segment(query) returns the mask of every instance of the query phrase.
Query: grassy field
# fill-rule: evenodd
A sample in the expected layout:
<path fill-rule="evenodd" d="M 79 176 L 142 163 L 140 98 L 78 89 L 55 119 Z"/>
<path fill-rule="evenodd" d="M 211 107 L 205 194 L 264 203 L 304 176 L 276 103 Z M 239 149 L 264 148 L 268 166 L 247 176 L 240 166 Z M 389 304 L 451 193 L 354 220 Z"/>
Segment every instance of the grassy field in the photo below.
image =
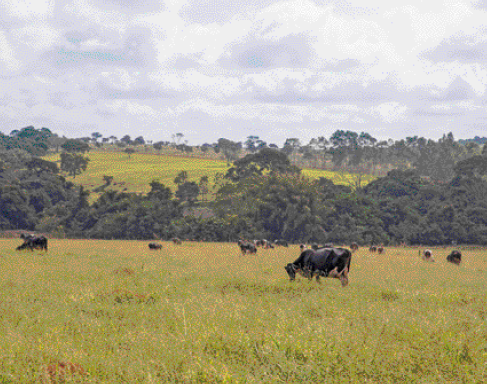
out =
<path fill-rule="evenodd" d="M 433 249 L 434 263 L 425 263 L 419 258 L 417 249 L 387 248 L 384 255 L 370 254 L 362 248 L 352 258 L 349 286 L 343 289 L 337 279 L 324 279 L 322 284 L 300 278 L 292 283 L 288 281 L 283 266 L 298 257 L 298 246 L 258 251 L 258 255 L 241 257 L 236 244 L 185 243 L 179 246 L 163 242 L 163 251 L 149 251 L 146 241 L 51 240 L 48 254 L 13 251 L 19 239 L 0 240 L 3 249 L 0 259 L 0 303 L 2 335 L 0 339 L 0 383 L 51 383 L 49 372 L 56 372 L 59 361 L 76 373 L 63 375 L 66 382 L 99 383 L 477 383 L 487 382 L 487 327 L 486 322 L 487 250 L 463 250 L 464 260 L 459 268 L 444 260 L 450 249 Z"/>
<path fill-rule="evenodd" d="M 214 177 L 219 173 L 224 175 L 229 167 L 228 163 L 224 161 L 177 156 L 163 155 L 152 153 L 134 153 L 129 157 L 126 153 L 113 151 L 105 152 L 92 151 L 87 155 L 90 160 L 87 170 L 75 178 L 67 177 L 72 181 L 85 187 L 91 191 L 104 184 L 103 175 L 114 176 L 114 189 L 122 191 L 142 193 L 147 193 L 150 189 L 149 183 L 155 179 L 175 191 L 176 187 L 174 180 L 178 173 L 184 170 L 188 172 L 188 181 L 198 182 L 202 176 L 209 176 L 210 185 L 214 185 Z M 351 174 L 344 172 L 334 172 L 325 170 L 303 169 L 303 174 L 312 179 L 323 177 L 332 179 L 336 184 L 349 185 L 355 185 L 358 175 Z M 365 175 L 361 177 L 363 185 L 373 180 L 375 176 Z M 44 158 L 51 161 L 59 161 L 59 155 L 51 155 Z M 98 194 L 94 193 L 91 200 L 95 199 Z"/>

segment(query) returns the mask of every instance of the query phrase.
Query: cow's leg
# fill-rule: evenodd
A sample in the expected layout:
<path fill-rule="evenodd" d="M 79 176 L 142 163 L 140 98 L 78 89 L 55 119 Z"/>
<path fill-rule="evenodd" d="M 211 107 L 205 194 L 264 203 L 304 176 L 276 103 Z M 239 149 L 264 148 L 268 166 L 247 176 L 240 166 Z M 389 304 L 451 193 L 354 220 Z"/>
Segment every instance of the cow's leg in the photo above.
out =
<path fill-rule="evenodd" d="M 317 270 L 316 277 L 317 282 L 321 284 L 320 276 L 321 278 L 321 276 L 325 276 L 326 277 L 323 271 L 319 270 L 318 272 Z"/>
<path fill-rule="evenodd" d="M 342 287 L 344 287 L 348 285 L 348 267 L 345 267 L 339 277 L 342 285 Z"/>

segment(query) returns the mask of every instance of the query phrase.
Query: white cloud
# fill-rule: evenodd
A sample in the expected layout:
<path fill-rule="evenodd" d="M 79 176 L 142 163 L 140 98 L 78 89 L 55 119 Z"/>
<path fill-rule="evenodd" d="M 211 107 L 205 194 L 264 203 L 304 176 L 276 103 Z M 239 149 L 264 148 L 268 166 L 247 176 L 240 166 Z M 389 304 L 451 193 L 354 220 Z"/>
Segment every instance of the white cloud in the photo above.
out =
<path fill-rule="evenodd" d="M 15 71 L 21 68 L 21 64 L 16 58 L 13 50 L 9 42 L 5 33 L 0 30 L 0 65 L 1 63 L 0 69 L 6 70 L 8 72 Z"/>
<path fill-rule="evenodd" d="M 162 135 L 162 129 L 186 131 L 191 139 L 206 140 L 209 131 L 218 138 L 226 134 L 246 136 L 259 130 L 280 137 L 323 135 L 333 129 L 358 129 L 373 134 L 402 136 L 400 129 L 407 128 L 427 136 L 432 126 L 451 127 L 457 137 L 467 136 L 483 117 L 487 120 L 487 71 L 485 9 L 468 0 L 443 0 L 395 2 L 347 0 L 254 0 L 233 3 L 219 0 L 205 4 L 193 0 L 141 1 L 115 0 L 13 1 L 0 2 L 0 70 L 1 122 L 15 128 L 35 123 L 78 135 L 85 129 L 95 129 L 105 133 L 118 130 L 143 136 Z"/>

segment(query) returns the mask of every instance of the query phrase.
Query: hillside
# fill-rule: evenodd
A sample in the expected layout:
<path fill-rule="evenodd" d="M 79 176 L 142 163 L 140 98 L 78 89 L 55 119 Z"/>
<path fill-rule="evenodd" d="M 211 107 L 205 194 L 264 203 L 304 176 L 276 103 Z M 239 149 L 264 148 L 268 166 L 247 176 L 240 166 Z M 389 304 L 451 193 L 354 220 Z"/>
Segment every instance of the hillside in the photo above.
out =
<path fill-rule="evenodd" d="M 92 151 L 87 154 L 90 160 L 87 170 L 75 178 L 67 176 L 67 179 L 83 186 L 92 192 L 91 201 L 95 200 L 98 194 L 92 191 L 104 185 L 103 175 L 113 176 L 113 184 L 110 188 L 121 191 L 141 193 L 147 193 L 150 189 L 149 183 L 153 180 L 157 180 L 175 191 L 177 187 L 174 180 L 178 173 L 184 170 L 188 173 L 188 180 L 198 182 L 202 176 L 207 176 L 213 186 L 216 174 L 224 174 L 228 168 L 228 163 L 224 161 L 148 153 L 135 153 L 130 156 L 123 152 L 110 152 Z M 332 179 L 335 184 L 349 185 L 354 186 L 360 180 L 363 186 L 377 177 L 369 175 L 361 175 L 313 169 L 303 169 L 302 174 L 314 180 L 320 177 Z M 44 157 L 44 159 L 59 162 L 59 154 Z"/>

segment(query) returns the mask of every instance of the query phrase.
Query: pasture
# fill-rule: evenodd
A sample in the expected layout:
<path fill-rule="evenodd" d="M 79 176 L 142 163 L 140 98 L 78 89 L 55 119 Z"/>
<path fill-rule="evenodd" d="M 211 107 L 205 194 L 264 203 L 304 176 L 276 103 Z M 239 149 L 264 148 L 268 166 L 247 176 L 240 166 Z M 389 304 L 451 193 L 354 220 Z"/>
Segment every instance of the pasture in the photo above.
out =
<path fill-rule="evenodd" d="M 0 383 L 48 383 L 59 362 L 67 363 L 75 373 L 62 376 L 66 382 L 99 383 L 409 383 L 481 383 L 487 381 L 487 299 L 487 250 L 462 250 L 464 257 L 460 267 L 445 262 L 450 249 L 433 249 L 434 263 L 422 262 L 417 249 L 387 248 L 383 255 L 371 254 L 363 247 L 352 256 L 349 287 L 342 288 L 338 279 L 323 279 L 321 284 L 299 277 L 291 284 L 284 270 L 284 265 L 295 260 L 299 253 L 298 246 L 268 250 L 259 249 L 257 255 L 241 256 L 236 244 L 182 242 L 179 246 L 164 241 L 162 250 L 150 251 L 146 241 L 50 240 L 48 253 L 14 251 L 21 239 L 2 239 L 0 262 L 0 303 L 2 335 L 0 339 Z"/>

